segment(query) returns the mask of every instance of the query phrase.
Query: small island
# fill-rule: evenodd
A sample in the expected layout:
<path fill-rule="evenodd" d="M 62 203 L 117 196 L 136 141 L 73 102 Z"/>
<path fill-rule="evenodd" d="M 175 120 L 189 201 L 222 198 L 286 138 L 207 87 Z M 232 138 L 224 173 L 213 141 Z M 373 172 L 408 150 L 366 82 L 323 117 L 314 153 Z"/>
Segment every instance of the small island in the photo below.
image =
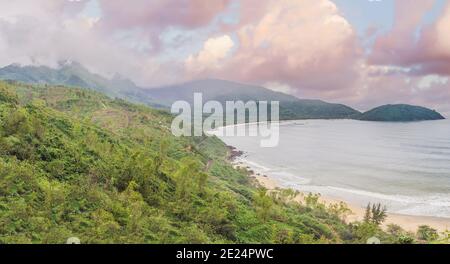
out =
<path fill-rule="evenodd" d="M 423 107 L 404 104 L 396 104 L 394 105 L 386 105 L 375 108 L 369 111 L 362 114 L 356 119 L 366 121 L 395 122 L 410 122 L 415 121 L 438 120 L 444 119 L 446 118 L 436 111 Z"/>

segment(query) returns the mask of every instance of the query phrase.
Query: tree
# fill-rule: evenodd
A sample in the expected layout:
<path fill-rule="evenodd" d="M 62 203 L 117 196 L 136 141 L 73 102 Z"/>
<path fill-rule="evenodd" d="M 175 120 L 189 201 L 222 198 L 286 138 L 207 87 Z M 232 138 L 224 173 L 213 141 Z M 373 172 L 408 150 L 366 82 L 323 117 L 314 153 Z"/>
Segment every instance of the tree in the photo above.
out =
<path fill-rule="evenodd" d="M 23 135 L 27 134 L 31 132 L 31 127 L 29 119 L 29 116 L 27 112 L 24 108 L 19 108 L 19 109 L 15 111 L 6 118 L 3 128 L 4 136 L 16 135 L 17 134 Z"/>
<path fill-rule="evenodd" d="M 364 217 L 364 222 L 367 223 L 372 223 L 378 226 L 379 226 L 386 220 L 387 216 L 387 209 L 386 207 L 381 205 L 380 203 L 371 205 L 370 203 L 369 203 L 366 208 L 365 214 Z"/>
<path fill-rule="evenodd" d="M 404 233 L 404 230 L 399 225 L 393 224 L 389 224 L 387 227 L 387 232 L 392 235 L 395 236 L 399 236 Z"/>
<path fill-rule="evenodd" d="M 301 192 L 291 189 L 282 189 L 275 192 L 274 191 L 273 195 L 276 201 L 282 204 L 287 204 L 293 201 L 300 193 Z"/>
<path fill-rule="evenodd" d="M 366 223 L 370 223 L 371 221 L 371 203 L 369 203 L 366 208 L 364 218 L 364 222 Z"/>
<path fill-rule="evenodd" d="M 268 191 L 264 188 L 262 188 L 258 190 L 258 191 L 254 196 L 254 203 L 256 207 L 258 215 L 259 215 L 264 222 L 267 221 L 271 211 L 273 204 L 272 198 L 266 195 Z"/>
<path fill-rule="evenodd" d="M 198 192 L 202 194 L 205 192 L 205 187 L 207 182 L 208 176 L 209 175 L 205 172 L 199 172 L 197 178 L 198 188 Z"/>
<path fill-rule="evenodd" d="M 169 143 L 168 140 L 164 139 L 160 141 L 159 151 L 154 159 L 154 165 L 155 163 L 154 169 L 155 167 L 155 173 L 158 174 L 160 173 L 160 169 L 167 157 L 167 152 Z"/>
<path fill-rule="evenodd" d="M 276 244 L 290 244 L 294 243 L 294 236 L 292 231 L 288 229 L 283 228 L 281 229 L 275 230 L 274 238 L 273 239 Z"/>
<path fill-rule="evenodd" d="M 405 234 L 403 234 L 399 236 L 398 241 L 399 244 L 414 244 L 415 240 L 411 235 Z"/>
<path fill-rule="evenodd" d="M 188 199 L 194 190 L 194 184 L 198 178 L 200 174 L 201 164 L 196 158 L 188 157 L 181 160 L 179 169 L 175 172 L 176 188 L 176 194 L 179 199 Z M 205 176 L 200 176 L 203 180 L 204 177 Z"/>
<path fill-rule="evenodd" d="M 0 102 L 4 102 L 9 103 L 14 105 L 18 104 L 18 99 L 17 95 L 13 92 L 11 91 L 15 88 L 13 87 L 12 87 L 8 84 L 2 82 L 1 84 L 0 82 Z"/>
<path fill-rule="evenodd" d="M 371 222 L 365 223 L 367 222 L 363 222 L 358 224 L 355 226 L 354 234 L 359 240 L 358 242 L 362 243 L 366 243 L 368 238 L 375 236 L 381 231 L 379 227 L 375 224 Z"/>
<path fill-rule="evenodd" d="M 380 225 L 386 220 L 387 216 L 387 208 L 384 206 L 383 208 L 382 205 L 380 203 L 372 205 L 372 222 L 377 225 L 379 226 Z"/>
<path fill-rule="evenodd" d="M 343 202 L 338 202 L 340 203 L 333 203 L 328 206 L 328 210 L 331 211 L 329 212 L 335 215 L 339 218 L 345 221 L 348 215 L 352 213 L 352 211 L 348 208 L 347 204 Z"/>
<path fill-rule="evenodd" d="M 320 203 L 320 199 L 321 195 L 319 194 L 317 194 L 309 193 L 304 199 L 305 202 L 307 207 L 313 209 L 320 208 L 324 207 L 324 205 Z"/>

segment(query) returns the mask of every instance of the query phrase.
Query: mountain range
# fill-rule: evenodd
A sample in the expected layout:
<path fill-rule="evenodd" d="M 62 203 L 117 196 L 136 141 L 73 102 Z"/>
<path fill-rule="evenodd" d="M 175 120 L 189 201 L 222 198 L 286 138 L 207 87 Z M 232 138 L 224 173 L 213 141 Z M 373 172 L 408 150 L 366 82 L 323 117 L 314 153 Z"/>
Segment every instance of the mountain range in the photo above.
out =
<path fill-rule="evenodd" d="M 443 119 L 444 117 L 435 111 L 421 107 L 405 105 L 390 105 L 379 107 L 365 113 L 360 112 L 348 106 L 341 104 L 330 103 L 320 100 L 301 99 L 294 96 L 275 91 L 259 86 L 238 83 L 229 81 L 213 79 L 199 80 L 170 86 L 149 88 L 140 87 L 130 80 L 116 75 L 111 78 L 107 78 L 91 72 L 78 62 L 60 62 L 57 68 L 52 68 L 45 66 L 23 66 L 15 64 L 0 68 L 0 80 L 7 80 L 33 84 L 61 85 L 65 86 L 87 88 L 101 92 L 109 96 L 124 99 L 136 103 L 140 103 L 158 108 L 169 109 L 174 101 L 183 100 L 192 103 L 194 93 L 202 93 L 204 101 L 213 100 L 221 102 L 241 100 L 245 102 L 250 100 L 259 101 L 280 101 L 280 120 L 311 119 L 354 119 L 372 121 L 410 121 Z"/>
<path fill-rule="evenodd" d="M 279 92 L 273 91 L 264 87 L 237 83 L 223 80 L 209 79 L 206 80 L 201 80 L 170 86 L 146 90 L 145 93 L 150 97 L 165 105 L 169 105 L 178 100 L 183 100 L 192 103 L 194 93 L 201 93 L 204 101 L 214 100 L 224 104 L 227 101 L 235 101 L 240 100 L 245 102 L 250 100 L 259 101 L 280 101 L 280 120 L 310 119 L 338 119 L 349 118 L 361 113 L 345 105 L 329 103 L 319 100 L 312 100 L 300 99 L 296 97 Z"/>

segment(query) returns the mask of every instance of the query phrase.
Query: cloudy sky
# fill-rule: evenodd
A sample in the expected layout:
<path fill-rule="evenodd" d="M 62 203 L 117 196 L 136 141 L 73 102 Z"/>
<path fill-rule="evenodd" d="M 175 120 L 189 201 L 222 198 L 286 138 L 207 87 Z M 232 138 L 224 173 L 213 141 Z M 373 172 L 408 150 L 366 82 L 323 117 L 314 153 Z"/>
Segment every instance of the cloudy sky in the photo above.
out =
<path fill-rule="evenodd" d="M 67 59 L 80 62 L 93 71 L 106 75 L 117 73 L 132 79 L 140 85 L 150 87 L 204 78 L 217 78 L 257 84 L 305 98 L 316 98 L 348 104 L 362 110 L 384 103 L 407 103 L 424 105 L 450 115 L 450 1 L 442 0 L 167 0 L 0 0 L 0 67 L 13 63 L 56 66 L 58 61 Z"/>

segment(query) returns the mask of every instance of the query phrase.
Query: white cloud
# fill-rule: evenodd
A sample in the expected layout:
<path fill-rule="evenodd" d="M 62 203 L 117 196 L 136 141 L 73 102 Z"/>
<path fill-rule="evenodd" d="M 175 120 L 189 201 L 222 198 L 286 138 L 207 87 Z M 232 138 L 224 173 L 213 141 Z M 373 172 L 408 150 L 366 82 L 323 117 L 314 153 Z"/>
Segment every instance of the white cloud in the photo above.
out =
<path fill-rule="evenodd" d="M 60 60 L 70 60 L 79 62 L 94 72 L 108 76 L 118 73 L 133 79 L 142 85 L 155 84 L 161 84 L 167 82 L 172 82 L 175 75 L 171 69 L 165 69 L 166 65 L 161 65 L 152 56 L 145 56 L 138 50 L 126 47 L 117 42 L 112 36 L 100 31 L 96 28 L 99 18 L 83 15 L 83 8 L 86 1 L 82 0 L 74 2 L 54 0 L 44 0 L 28 1 L 19 0 L 15 1 L 0 1 L 0 67 L 14 63 L 38 65 L 56 66 Z"/>
<path fill-rule="evenodd" d="M 320 97 L 334 100 L 341 94 L 353 88 L 352 83 L 358 73 L 355 70 L 357 60 L 360 56 L 357 37 L 353 28 L 342 15 L 335 4 L 329 0 L 267 0 L 253 1 L 248 0 L 240 2 L 240 8 L 248 13 L 241 13 L 242 18 L 241 22 L 232 28 L 236 35 L 236 49 L 230 56 L 225 58 L 218 64 L 207 58 L 214 57 L 203 51 L 196 55 L 188 58 L 186 65 L 190 69 L 191 79 L 214 76 L 220 78 L 264 85 L 268 83 L 273 84 L 278 82 L 291 87 L 290 91 L 309 97 Z"/>
<path fill-rule="evenodd" d="M 448 77 L 442 77 L 438 75 L 428 75 L 422 78 L 421 78 L 417 85 L 418 88 L 422 90 L 426 90 L 433 86 L 434 84 L 438 84 L 443 85 L 447 84 L 447 83 L 449 79 Z"/>
<path fill-rule="evenodd" d="M 274 91 L 280 92 L 288 94 L 292 94 L 296 92 L 295 91 L 290 85 L 280 82 L 268 82 L 264 84 L 264 88 L 265 87 Z"/>
<path fill-rule="evenodd" d="M 186 67 L 189 72 L 194 72 L 198 73 L 202 72 L 207 69 L 215 69 L 221 66 L 221 61 L 227 57 L 235 44 L 229 35 L 224 35 L 222 36 L 208 39 L 204 44 L 203 49 L 199 53 L 195 55 L 191 55 L 187 58 L 185 63 Z"/>

